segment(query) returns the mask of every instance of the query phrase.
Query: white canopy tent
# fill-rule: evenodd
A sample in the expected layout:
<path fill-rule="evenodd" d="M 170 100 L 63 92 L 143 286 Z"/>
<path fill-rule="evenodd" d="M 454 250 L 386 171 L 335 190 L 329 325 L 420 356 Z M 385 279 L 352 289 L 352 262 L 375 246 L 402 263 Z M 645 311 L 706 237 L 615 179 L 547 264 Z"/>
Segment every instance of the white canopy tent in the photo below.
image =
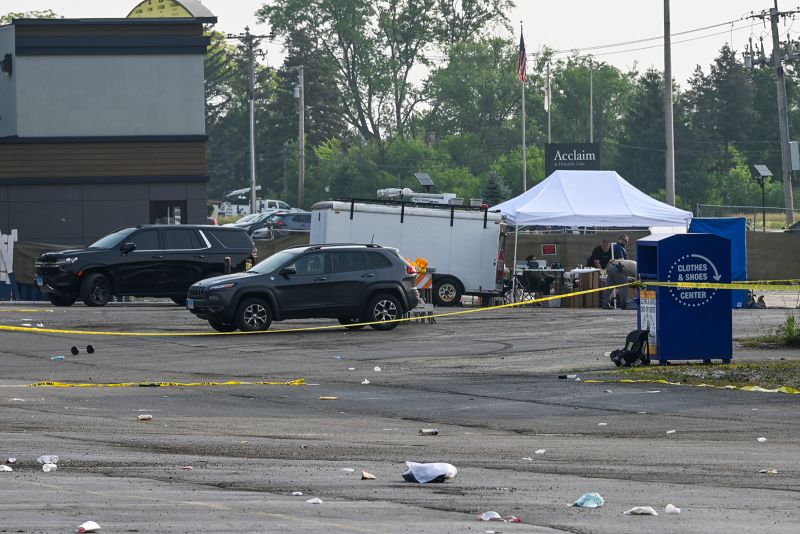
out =
<path fill-rule="evenodd" d="M 490 208 L 492 210 L 500 210 L 510 224 L 521 226 L 586 226 L 615 228 L 636 227 L 687 227 L 693 215 L 691 212 L 679 209 L 657 200 L 635 188 L 614 171 L 570 171 L 558 170 L 534 187 L 516 197 Z"/>

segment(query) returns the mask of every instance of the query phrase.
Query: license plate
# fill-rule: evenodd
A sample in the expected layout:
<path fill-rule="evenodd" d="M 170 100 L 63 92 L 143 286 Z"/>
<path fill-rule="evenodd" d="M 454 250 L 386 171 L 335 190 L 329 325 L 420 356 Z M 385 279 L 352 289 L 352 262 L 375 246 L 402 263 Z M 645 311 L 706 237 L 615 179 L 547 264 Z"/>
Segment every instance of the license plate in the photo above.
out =
<path fill-rule="evenodd" d="M 187 310 L 188 309 L 193 309 L 194 307 L 194 300 L 191 298 L 187 298 L 186 303 Z"/>
<path fill-rule="evenodd" d="M 44 284 L 43 277 L 37 277 L 36 276 L 35 281 L 36 286 L 43 286 Z"/>

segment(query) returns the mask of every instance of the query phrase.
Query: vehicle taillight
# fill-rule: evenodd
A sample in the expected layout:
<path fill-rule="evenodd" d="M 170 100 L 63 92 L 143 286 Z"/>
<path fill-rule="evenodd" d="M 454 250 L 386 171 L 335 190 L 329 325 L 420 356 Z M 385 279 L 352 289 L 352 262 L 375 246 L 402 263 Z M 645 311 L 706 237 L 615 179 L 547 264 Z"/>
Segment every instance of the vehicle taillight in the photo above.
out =
<path fill-rule="evenodd" d="M 504 256 L 504 250 L 500 249 L 498 253 L 497 261 L 496 278 L 496 284 L 502 284 L 504 280 L 505 261 Z"/>
<path fill-rule="evenodd" d="M 412 266 L 407 264 L 406 266 L 406 270 L 407 274 L 417 274 L 417 273 L 416 269 Z"/>

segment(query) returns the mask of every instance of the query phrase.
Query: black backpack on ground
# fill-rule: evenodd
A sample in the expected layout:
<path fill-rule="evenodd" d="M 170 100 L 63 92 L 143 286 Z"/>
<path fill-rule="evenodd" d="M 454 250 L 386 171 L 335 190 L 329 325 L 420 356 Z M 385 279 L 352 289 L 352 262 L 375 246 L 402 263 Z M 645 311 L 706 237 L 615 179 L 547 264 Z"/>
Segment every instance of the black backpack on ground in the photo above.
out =
<path fill-rule="evenodd" d="M 638 365 L 649 365 L 650 361 L 649 354 L 649 340 L 648 342 L 649 329 L 644 330 L 636 330 L 632 331 L 627 335 L 624 348 L 612 351 L 609 358 L 615 363 L 617 367 L 624 366 L 626 367 Z"/>

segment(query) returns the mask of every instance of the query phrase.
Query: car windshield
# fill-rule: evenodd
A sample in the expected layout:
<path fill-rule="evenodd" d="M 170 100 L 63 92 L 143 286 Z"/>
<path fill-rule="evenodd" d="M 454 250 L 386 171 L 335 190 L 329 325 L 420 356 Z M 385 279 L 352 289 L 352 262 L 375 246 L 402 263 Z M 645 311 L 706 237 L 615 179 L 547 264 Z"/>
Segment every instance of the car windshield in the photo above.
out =
<path fill-rule="evenodd" d="M 265 274 L 273 272 L 291 260 L 298 255 L 299 251 L 282 251 L 268 257 L 254 266 L 253 268 L 247 271 L 261 274 Z"/>
<path fill-rule="evenodd" d="M 255 213 L 257 214 L 250 214 L 246 215 L 235 222 L 234 224 L 237 225 L 243 224 L 248 222 L 257 217 L 258 217 L 259 214 Z"/>
<path fill-rule="evenodd" d="M 129 235 L 136 230 L 132 228 L 128 228 L 112 233 L 89 245 L 88 249 L 111 249 L 122 243 Z"/>

